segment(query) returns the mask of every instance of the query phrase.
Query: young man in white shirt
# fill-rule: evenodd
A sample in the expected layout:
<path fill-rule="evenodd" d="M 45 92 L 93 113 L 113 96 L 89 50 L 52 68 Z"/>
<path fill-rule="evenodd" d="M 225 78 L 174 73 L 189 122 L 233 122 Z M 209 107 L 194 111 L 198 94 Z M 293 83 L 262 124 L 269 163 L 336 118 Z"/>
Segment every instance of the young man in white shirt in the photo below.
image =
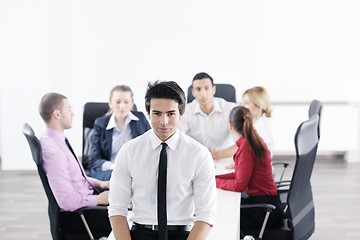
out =
<path fill-rule="evenodd" d="M 153 84 L 149 83 L 145 98 L 146 110 L 151 121 L 152 129 L 140 136 L 126 143 L 121 149 L 117 157 L 110 183 L 112 189 L 109 195 L 109 215 L 114 235 L 116 239 L 136 240 L 159 239 L 157 210 L 159 159 L 162 144 L 166 142 L 167 164 L 166 208 L 167 214 L 167 236 L 161 239 L 182 240 L 202 240 L 206 238 L 215 220 L 216 210 L 216 191 L 213 161 L 210 152 L 204 146 L 177 129 L 181 116 L 185 110 L 186 101 L 184 91 L 173 81 L 166 82 L 158 81 Z M 131 219 L 134 223 L 130 232 L 127 221 L 128 205 L 131 199 L 133 206 L 133 215 Z"/>
<path fill-rule="evenodd" d="M 225 99 L 215 97 L 216 87 L 211 76 L 204 72 L 202 72 L 195 75 L 192 81 L 192 93 L 195 99 L 186 106 L 186 111 L 179 124 L 179 129 L 191 137 L 195 139 L 207 147 L 211 151 L 212 155 L 215 160 L 232 157 L 236 150 L 235 143 L 228 129 L 229 115 L 231 111 L 236 105 L 235 103 L 226 101 Z"/>

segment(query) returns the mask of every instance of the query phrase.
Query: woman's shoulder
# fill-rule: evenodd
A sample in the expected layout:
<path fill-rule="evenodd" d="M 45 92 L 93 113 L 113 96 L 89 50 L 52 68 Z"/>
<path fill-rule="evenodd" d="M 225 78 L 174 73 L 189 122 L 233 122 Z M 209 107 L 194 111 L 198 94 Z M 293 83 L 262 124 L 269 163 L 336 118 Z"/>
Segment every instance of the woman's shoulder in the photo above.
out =
<path fill-rule="evenodd" d="M 109 114 L 107 115 L 101 116 L 96 118 L 94 122 L 94 126 L 95 124 L 98 125 L 102 125 L 106 124 L 106 126 L 109 121 L 111 116 L 111 114 Z"/>
<path fill-rule="evenodd" d="M 146 119 L 146 117 L 144 113 L 140 111 L 131 111 L 135 116 L 142 120 L 142 119 Z"/>
<path fill-rule="evenodd" d="M 239 152 L 245 153 L 246 152 L 252 152 L 251 148 L 249 143 L 245 137 L 240 137 L 236 142 L 236 144 L 238 147 Z"/>

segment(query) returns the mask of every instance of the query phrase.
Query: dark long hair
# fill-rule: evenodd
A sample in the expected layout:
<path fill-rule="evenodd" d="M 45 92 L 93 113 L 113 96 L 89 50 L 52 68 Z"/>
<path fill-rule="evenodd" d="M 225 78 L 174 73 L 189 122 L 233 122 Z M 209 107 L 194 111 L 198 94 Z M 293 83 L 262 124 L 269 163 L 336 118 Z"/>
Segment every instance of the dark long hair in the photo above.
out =
<path fill-rule="evenodd" d="M 232 109 L 230 114 L 229 121 L 235 131 L 245 137 L 253 153 L 259 162 L 259 163 L 263 163 L 263 159 L 266 155 L 267 149 L 254 127 L 251 113 L 248 109 L 242 106 L 237 106 Z"/>

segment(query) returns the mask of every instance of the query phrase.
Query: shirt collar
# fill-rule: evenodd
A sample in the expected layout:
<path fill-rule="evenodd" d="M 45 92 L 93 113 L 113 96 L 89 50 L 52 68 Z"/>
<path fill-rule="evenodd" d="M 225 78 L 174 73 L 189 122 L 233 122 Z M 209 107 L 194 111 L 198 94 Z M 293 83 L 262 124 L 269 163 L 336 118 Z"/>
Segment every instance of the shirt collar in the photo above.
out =
<path fill-rule="evenodd" d="M 175 150 L 177 145 L 179 141 L 180 136 L 179 134 L 179 130 L 177 130 L 169 139 L 164 142 L 169 146 L 170 149 Z M 150 136 L 150 138 L 152 149 L 156 149 L 163 141 L 156 135 L 154 131 L 151 131 Z"/>
<path fill-rule="evenodd" d="M 221 107 L 220 108 L 219 98 L 214 97 L 214 103 L 213 110 L 210 114 L 214 113 L 215 112 L 219 112 L 221 113 L 223 111 Z M 194 109 L 194 113 L 197 114 L 206 114 L 201 110 L 199 102 L 195 99 L 193 100 L 195 101 L 193 101 L 195 105 Z"/>
<path fill-rule="evenodd" d="M 125 125 L 126 125 L 131 121 L 139 121 L 139 118 L 136 116 L 130 111 L 126 117 L 125 121 Z M 115 115 L 113 114 L 112 114 L 107 125 L 106 130 L 108 130 L 112 129 L 116 127 Z"/>
<path fill-rule="evenodd" d="M 48 135 L 60 142 L 64 142 L 65 144 L 65 137 L 66 139 L 64 132 L 59 131 L 49 128 L 46 129 L 47 135 Z"/>

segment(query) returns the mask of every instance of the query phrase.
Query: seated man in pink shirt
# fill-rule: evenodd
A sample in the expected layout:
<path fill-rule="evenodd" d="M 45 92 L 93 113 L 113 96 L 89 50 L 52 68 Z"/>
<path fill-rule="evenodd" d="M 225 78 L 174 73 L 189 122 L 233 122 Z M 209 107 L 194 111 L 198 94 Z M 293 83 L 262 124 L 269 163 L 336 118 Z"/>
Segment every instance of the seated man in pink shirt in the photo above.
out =
<path fill-rule="evenodd" d="M 109 181 L 102 181 L 86 176 L 84 169 L 76 157 L 65 136 L 64 130 L 71 128 L 72 124 L 73 113 L 69 102 L 65 96 L 57 93 L 47 93 L 41 100 L 39 110 L 40 114 L 46 125 L 46 129 L 40 141 L 42 147 L 43 163 L 43 167 L 46 173 L 50 187 L 59 206 L 62 211 L 73 211 L 86 206 L 108 205 L 108 190 L 102 191 L 99 195 L 94 195 L 94 190 L 98 188 L 103 189 L 109 189 Z M 108 229 L 111 231 L 109 220 L 107 215 L 107 211 L 95 211 L 99 214 L 91 214 L 85 217 L 90 226 L 95 225 L 97 229 Z M 76 226 L 73 222 L 61 220 L 61 223 L 68 222 L 69 228 L 76 230 L 82 229 L 85 233 L 85 228 L 82 226 Z M 65 218 L 66 214 L 61 216 Z M 82 224 L 80 220 L 78 224 Z"/>

